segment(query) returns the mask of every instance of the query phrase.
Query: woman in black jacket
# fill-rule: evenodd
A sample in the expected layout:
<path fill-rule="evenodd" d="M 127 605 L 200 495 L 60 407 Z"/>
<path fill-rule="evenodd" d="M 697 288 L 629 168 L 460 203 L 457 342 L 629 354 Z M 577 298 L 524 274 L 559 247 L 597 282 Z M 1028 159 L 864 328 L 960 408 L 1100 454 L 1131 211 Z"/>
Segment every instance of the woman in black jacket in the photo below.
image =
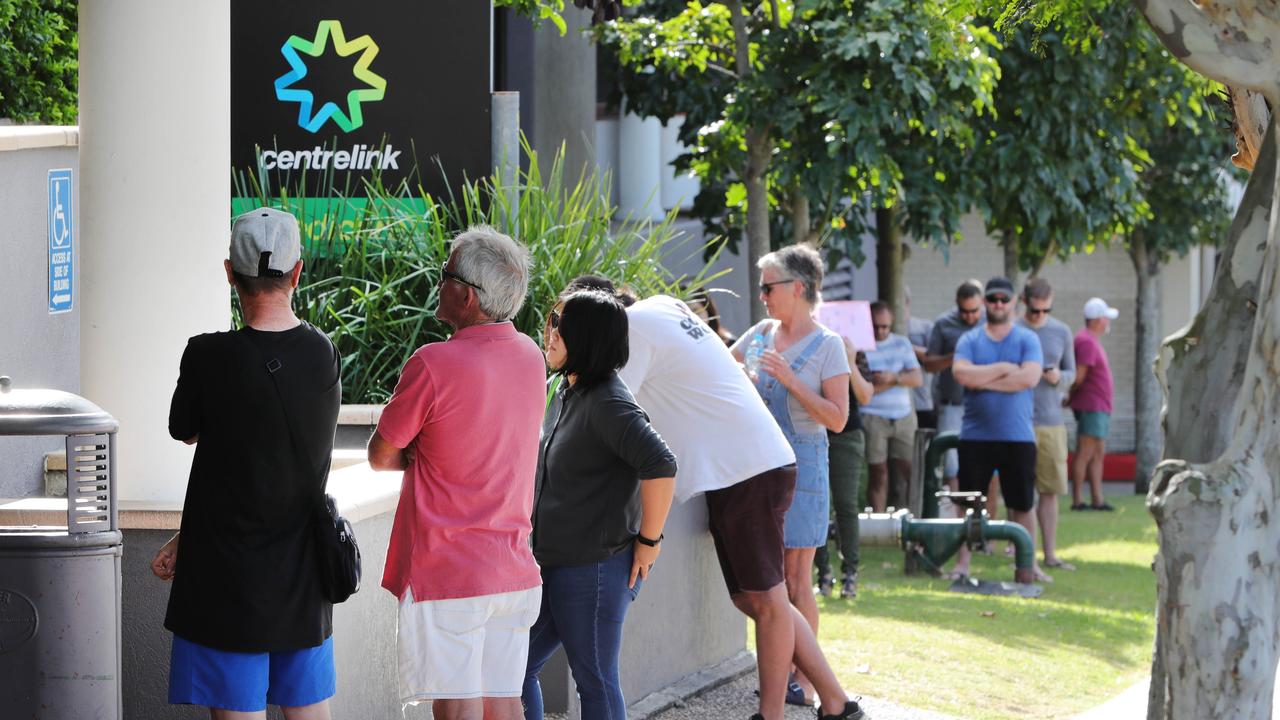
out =
<path fill-rule="evenodd" d="M 662 531 L 674 495 L 675 458 L 616 373 L 628 360 L 628 324 L 625 309 L 613 295 L 591 289 L 568 295 L 561 310 L 549 315 L 546 351 L 548 366 L 564 378 L 549 400 L 543 426 L 533 517 L 533 551 L 542 569 L 543 589 L 541 613 L 531 630 L 528 665 L 523 694 L 526 720 L 541 720 L 544 712 L 537 674 L 559 645 L 563 645 L 581 698 L 583 720 L 626 720 L 626 710 L 618 670 L 624 617 L 659 553 Z"/>

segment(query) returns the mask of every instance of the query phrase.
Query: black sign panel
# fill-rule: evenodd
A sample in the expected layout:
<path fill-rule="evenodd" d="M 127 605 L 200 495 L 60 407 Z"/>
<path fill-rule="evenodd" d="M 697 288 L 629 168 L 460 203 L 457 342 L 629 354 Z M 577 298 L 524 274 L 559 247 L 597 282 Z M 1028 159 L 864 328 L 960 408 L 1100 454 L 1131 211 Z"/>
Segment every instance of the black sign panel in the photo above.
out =
<path fill-rule="evenodd" d="M 483 0 L 434 0 L 430 2 L 313 0 L 304 3 L 281 0 L 231 0 L 232 162 L 234 174 L 243 180 L 247 170 L 261 176 L 269 189 L 297 191 L 305 180 L 305 195 L 319 197 L 359 187 L 362 179 L 380 175 L 383 185 L 393 187 L 418 169 L 418 181 L 436 197 L 446 191 L 441 167 L 456 190 L 464 176 L 473 179 L 490 173 L 491 3 Z M 233 177 L 233 196 L 245 194 Z"/>

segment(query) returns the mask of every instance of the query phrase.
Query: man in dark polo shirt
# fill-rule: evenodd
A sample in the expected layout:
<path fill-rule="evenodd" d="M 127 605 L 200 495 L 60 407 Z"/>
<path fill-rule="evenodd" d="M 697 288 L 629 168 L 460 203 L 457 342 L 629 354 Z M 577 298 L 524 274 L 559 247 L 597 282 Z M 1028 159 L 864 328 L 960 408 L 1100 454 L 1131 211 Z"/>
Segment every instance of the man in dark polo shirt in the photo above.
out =
<path fill-rule="evenodd" d="M 925 354 L 920 363 L 925 372 L 936 374 L 933 396 L 938 432 L 959 432 L 963 417 L 964 388 L 954 379 L 951 368 L 955 349 L 960 337 L 982 323 L 984 314 L 981 282 L 968 279 L 957 288 L 955 296 L 956 307 L 936 319 L 929 336 Z M 955 488 L 959 462 L 955 451 L 948 451 L 944 457 L 944 479 L 950 487 Z"/>

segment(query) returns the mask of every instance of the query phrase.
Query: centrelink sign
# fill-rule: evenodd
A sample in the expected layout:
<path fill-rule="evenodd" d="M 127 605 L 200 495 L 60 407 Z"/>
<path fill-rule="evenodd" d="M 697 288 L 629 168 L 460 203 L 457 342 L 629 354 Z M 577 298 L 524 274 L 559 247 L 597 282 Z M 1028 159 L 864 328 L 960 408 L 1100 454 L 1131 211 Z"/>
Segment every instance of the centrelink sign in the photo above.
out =
<path fill-rule="evenodd" d="M 483 0 L 436 0 L 424 4 L 389 0 L 288 2 L 284 0 L 232 0 L 232 144 L 233 196 L 236 176 L 256 175 L 273 194 L 304 188 L 308 196 L 357 191 L 365 180 L 379 179 L 384 186 L 394 187 L 407 178 L 438 197 L 446 191 L 442 168 L 452 185 L 486 175 L 490 171 L 491 3 Z"/>

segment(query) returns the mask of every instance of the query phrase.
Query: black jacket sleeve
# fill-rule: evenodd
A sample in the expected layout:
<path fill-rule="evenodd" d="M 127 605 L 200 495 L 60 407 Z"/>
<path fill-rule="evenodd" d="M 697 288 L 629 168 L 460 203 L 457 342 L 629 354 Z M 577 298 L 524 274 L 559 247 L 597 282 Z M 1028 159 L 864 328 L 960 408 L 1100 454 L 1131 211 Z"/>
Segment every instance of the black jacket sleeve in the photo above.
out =
<path fill-rule="evenodd" d="M 630 398 L 611 393 L 601 397 L 592 407 L 590 423 L 602 444 L 611 450 L 625 463 L 635 469 L 641 480 L 672 477 L 676 474 L 677 467 L 675 455 L 652 426 L 643 410 Z"/>

